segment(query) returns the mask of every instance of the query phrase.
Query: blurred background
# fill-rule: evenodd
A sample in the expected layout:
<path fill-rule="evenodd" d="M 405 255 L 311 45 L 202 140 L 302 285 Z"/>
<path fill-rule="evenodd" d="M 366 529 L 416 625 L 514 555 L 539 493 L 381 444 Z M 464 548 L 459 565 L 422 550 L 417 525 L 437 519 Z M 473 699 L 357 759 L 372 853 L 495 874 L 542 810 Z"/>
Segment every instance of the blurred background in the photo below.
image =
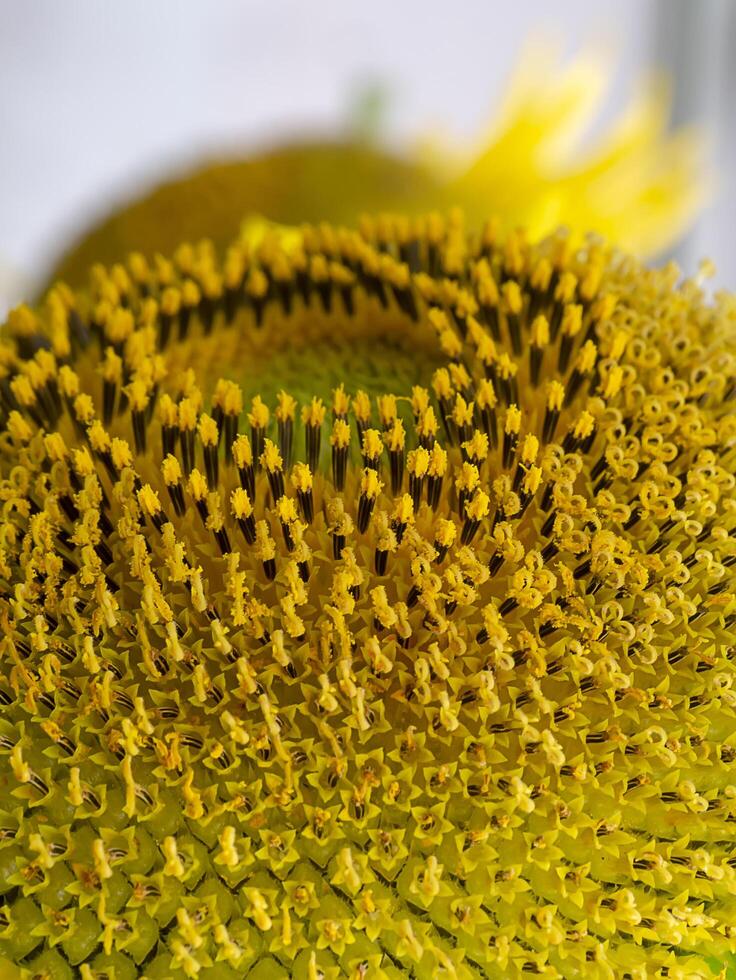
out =
<path fill-rule="evenodd" d="M 305 3 L 301 0 L 217 0 L 127 0 L 123 5 L 87 0 L 37 0 L 25 4 L 2 0 L 0 14 L 0 308 L 33 294 L 65 250 L 96 222 L 132 198 L 210 158 L 237 156 L 301 135 L 335 137 L 353 131 L 402 153 L 427 134 L 441 138 L 445 146 L 471 147 L 483 132 L 529 37 L 553 39 L 563 60 L 590 45 L 609 55 L 612 86 L 593 126 L 603 132 L 651 70 L 664 69 L 673 79 L 672 125 L 697 124 L 708 140 L 705 161 L 693 180 L 710 188 L 710 198 L 694 225 L 668 249 L 689 272 L 706 253 L 718 266 L 717 283 L 736 287 L 736 257 L 730 243 L 736 219 L 736 136 L 731 118 L 736 86 L 736 5 L 730 0 L 530 0 L 514 3 L 460 0 L 448 5 L 419 0 L 374 0 L 356 5 L 339 0 Z"/>

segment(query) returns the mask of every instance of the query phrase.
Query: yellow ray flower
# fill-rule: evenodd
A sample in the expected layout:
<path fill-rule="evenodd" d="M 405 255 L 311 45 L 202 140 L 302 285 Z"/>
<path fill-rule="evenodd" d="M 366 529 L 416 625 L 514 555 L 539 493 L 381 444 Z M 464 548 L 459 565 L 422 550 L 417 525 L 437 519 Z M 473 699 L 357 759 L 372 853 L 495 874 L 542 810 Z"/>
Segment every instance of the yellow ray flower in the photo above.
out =
<path fill-rule="evenodd" d="M 652 271 L 595 238 L 573 250 L 564 232 L 536 242 L 489 222 L 475 235 L 454 215 L 365 219 L 359 233 L 320 223 L 284 240 L 270 232 L 255 248 L 238 239 L 221 262 L 210 243 L 179 247 L 171 258 L 94 267 L 86 289 L 53 288 L 41 307 L 13 310 L 0 338 L 0 953 L 27 978 L 366 978 L 717 977 L 736 952 L 735 902 L 736 620 L 736 297 L 706 299 L 697 281 L 680 282 L 675 268 Z"/>
<path fill-rule="evenodd" d="M 585 143 L 602 110 L 610 83 L 611 68 L 601 51 L 580 56 L 564 71 L 557 70 L 552 49 L 536 44 L 522 60 L 499 118 L 468 169 L 454 163 L 461 176 L 448 175 L 447 193 L 459 204 L 498 214 L 509 228 L 521 222 L 532 235 L 542 235 L 561 223 L 582 232 L 592 228 L 639 256 L 653 255 L 680 236 L 706 197 L 700 144 L 691 130 L 667 134 L 669 95 L 663 79 L 645 84 L 613 126 L 590 147 Z"/>
<path fill-rule="evenodd" d="M 360 139 L 329 143 L 292 143 L 245 158 L 214 163 L 167 183 L 125 206 L 87 234 L 59 263 L 53 276 L 78 285 L 93 262 L 122 262 L 131 250 L 170 255 L 179 243 L 208 237 L 221 249 L 236 236 L 242 218 L 256 214 L 286 225 L 323 220 L 354 226 L 361 212 L 398 211 L 416 215 L 435 208 L 463 207 L 470 214 L 496 214 L 507 230 L 524 225 L 532 235 L 542 235 L 562 224 L 580 232 L 593 228 L 639 256 L 651 255 L 673 243 L 685 230 L 702 203 L 706 189 L 699 140 L 690 131 L 666 132 L 669 98 L 663 84 L 644 86 L 615 125 L 590 147 L 585 140 L 600 113 L 610 83 L 611 67 L 600 53 L 580 55 L 562 70 L 549 46 L 535 45 L 522 59 L 501 113 L 480 145 L 464 154 L 450 151 L 450 143 L 421 147 L 401 158 Z"/>

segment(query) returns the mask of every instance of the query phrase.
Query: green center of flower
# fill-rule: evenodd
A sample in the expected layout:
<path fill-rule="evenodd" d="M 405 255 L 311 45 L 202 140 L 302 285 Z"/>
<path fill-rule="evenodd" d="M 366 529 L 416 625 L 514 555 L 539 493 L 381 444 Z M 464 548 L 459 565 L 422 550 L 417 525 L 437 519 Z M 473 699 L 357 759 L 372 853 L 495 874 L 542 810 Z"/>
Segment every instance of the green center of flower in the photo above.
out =
<path fill-rule="evenodd" d="M 307 404 L 314 395 L 329 403 L 333 391 L 342 384 L 348 392 L 362 390 L 372 398 L 388 393 L 400 395 L 411 392 L 414 386 L 427 383 L 443 360 L 437 348 L 413 345 L 409 336 L 396 333 L 372 338 L 360 337 L 348 340 L 334 332 L 331 336 L 310 342 L 309 346 L 290 346 L 254 362 L 237 380 L 241 386 L 247 402 L 259 393 L 268 404 L 274 404 L 279 391 L 286 390 L 301 404 Z"/>

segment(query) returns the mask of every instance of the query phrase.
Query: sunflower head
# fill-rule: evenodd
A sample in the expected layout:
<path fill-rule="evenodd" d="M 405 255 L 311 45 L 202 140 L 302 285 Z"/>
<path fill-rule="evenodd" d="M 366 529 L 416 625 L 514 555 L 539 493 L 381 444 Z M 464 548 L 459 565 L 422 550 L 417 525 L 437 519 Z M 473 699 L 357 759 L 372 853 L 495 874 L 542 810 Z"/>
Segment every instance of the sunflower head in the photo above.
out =
<path fill-rule="evenodd" d="M 83 291 L 54 286 L 40 308 L 13 310 L 0 341 L 0 624 L 0 952 L 28 977 L 202 978 L 275 977 L 427 978 L 716 976 L 736 948 L 733 829 L 736 813 L 735 611 L 734 298 L 722 294 L 712 302 L 672 267 L 652 272 L 592 237 L 578 250 L 562 232 L 538 242 L 489 224 L 473 235 L 457 215 L 365 220 L 359 233 L 322 224 L 249 246 L 241 240 L 220 257 L 207 242 L 150 263 L 140 253 L 111 268 L 95 267 Z"/>

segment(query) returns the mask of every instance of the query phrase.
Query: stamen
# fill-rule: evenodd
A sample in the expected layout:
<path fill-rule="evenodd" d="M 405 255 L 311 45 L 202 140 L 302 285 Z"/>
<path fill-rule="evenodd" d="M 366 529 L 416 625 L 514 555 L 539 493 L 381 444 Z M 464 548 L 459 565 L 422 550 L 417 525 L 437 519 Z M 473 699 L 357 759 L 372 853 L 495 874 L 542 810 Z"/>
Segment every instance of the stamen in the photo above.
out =
<path fill-rule="evenodd" d="M 278 396 L 278 402 L 275 414 L 277 419 L 279 448 L 283 461 L 283 465 L 286 470 L 290 469 L 293 443 L 293 431 L 295 414 L 297 405 L 295 400 L 285 392 L 281 391 Z"/>
<path fill-rule="evenodd" d="M 250 499 L 255 501 L 255 470 L 253 464 L 252 445 L 245 435 L 239 435 L 235 440 L 232 447 L 232 456 L 237 469 L 241 486 L 247 492 Z"/>
<path fill-rule="evenodd" d="M 256 540 L 256 524 L 252 505 L 250 499 L 246 490 L 241 487 L 234 489 L 231 495 L 231 506 L 232 512 L 238 523 L 238 525 L 248 544 L 253 545 Z"/>
<path fill-rule="evenodd" d="M 474 496 L 480 485 L 480 476 L 478 467 L 468 462 L 464 462 L 456 479 L 455 484 L 458 495 L 458 510 L 461 518 L 465 517 L 467 502 Z"/>
<path fill-rule="evenodd" d="M 437 442 L 432 446 L 429 456 L 427 468 L 427 504 L 436 511 L 440 503 L 444 476 L 447 470 L 448 462 L 447 452 Z M 412 486 L 410 480 L 410 492 L 414 501 L 416 489 L 421 496 L 421 486 Z M 416 460 L 417 473 L 421 470 L 422 460 Z"/>
<path fill-rule="evenodd" d="M 411 405 L 415 423 L 418 423 L 420 419 L 430 406 L 429 400 L 430 398 L 429 393 L 426 388 L 419 386 L 412 386 Z"/>
<path fill-rule="evenodd" d="M 561 410 L 563 406 L 565 394 L 565 390 L 562 384 L 556 380 L 549 383 L 546 404 L 546 408 L 543 425 L 542 438 L 542 443 L 545 445 L 552 441 L 554 437 Z"/>
<path fill-rule="evenodd" d="M 208 494 L 207 504 L 208 512 L 208 518 L 206 522 L 207 529 L 212 531 L 221 554 L 224 555 L 230 554 L 232 550 L 227 530 L 224 524 L 224 516 L 222 513 L 220 495 L 215 491 Z"/>
<path fill-rule="evenodd" d="M 436 437 L 437 427 L 437 422 L 433 408 L 429 406 L 420 412 L 416 422 L 416 431 L 419 445 L 423 448 L 430 450 L 434 444 Z"/>
<path fill-rule="evenodd" d="M 270 439 L 265 439 L 264 450 L 261 456 L 260 462 L 262 466 L 266 471 L 272 496 L 274 503 L 278 503 L 285 492 L 284 484 L 283 463 L 281 456 L 275 444 Z"/>
<path fill-rule="evenodd" d="M 391 482 L 391 494 L 396 497 L 401 491 L 403 480 L 405 461 L 405 432 L 403 424 L 397 417 L 385 437 L 389 454 Z"/>
<path fill-rule="evenodd" d="M 363 437 L 365 430 L 370 427 L 372 416 L 372 410 L 369 396 L 362 390 L 357 393 L 352 403 L 353 413 L 355 417 L 359 443 L 362 446 Z"/>
<path fill-rule="evenodd" d="M 504 469 L 509 469 L 515 455 L 518 442 L 521 420 L 521 412 L 516 404 L 511 404 L 507 411 L 504 426 L 504 434 L 502 459 Z"/>
<path fill-rule="evenodd" d="M 563 441 L 562 445 L 564 452 L 572 452 L 577 449 L 580 445 L 591 433 L 594 429 L 595 423 L 594 417 L 588 412 L 584 411 L 580 415 L 573 423 L 570 427 Z"/>
<path fill-rule="evenodd" d="M 238 434 L 239 424 L 243 406 L 243 400 L 241 388 L 232 382 L 221 379 L 216 384 L 213 396 L 213 416 L 218 428 L 218 437 L 223 436 L 224 445 L 225 461 L 229 464 L 231 460 L 232 446 Z"/>
<path fill-rule="evenodd" d="M 503 284 L 502 293 L 504 304 L 504 309 L 513 352 L 516 357 L 520 357 L 522 348 L 520 315 L 522 310 L 522 295 L 518 283 L 513 281 L 508 281 Z"/>
<path fill-rule="evenodd" d="M 454 406 L 452 397 L 453 393 L 449 372 L 444 368 L 440 368 L 434 374 L 432 380 L 432 387 L 439 404 L 441 418 L 448 441 L 453 444 L 455 440 L 454 430 L 451 426 L 450 417 Z"/>
<path fill-rule="evenodd" d="M 584 380 L 592 374 L 597 360 L 597 348 L 592 340 L 587 340 L 579 351 L 574 367 L 565 387 L 564 407 L 568 407 L 572 402 L 580 389 Z"/>
<path fill-rule="evenodd" d="M 529 433 L 524 439 L 521 449 L 520 458 L 514 476 L 512 487 L 513 491 L 518 491 L 525 473 L 534 462 L 537 456 L 539 445 L 539 441 L 535 435 Z"/>
<path fill-rule="evenodd" d="M 117 393 L 122 383 L 122 360 L 112 347 L 107 347 L 105 351 L 105 358 L 101 371 L 103 379 L 103 423 L 109 427 L 115 413 Z"/>
<path fill-rule="evenodd" d="M 187 487 L 189 494 L 193 499 L 202 520 L 205 525 L 209 516 L 209 512 L 207 501 L 209 490 L 206 478 L 198 469 L 193 468 L 189 476 Z"/>
<path fill-rule="evenodd" d="M 518 369 L 518 365 L 512 361 L 508 354 L 505 351 L 498 359 L 497 373 L 498 377 L 498 392 L 502 401 L 507 407 L 518 403 L 518 395 L 516 377 Z"/>
<path fill-rule="evenodd" d="M 278 518 L 281 524 L 284 540 L 288 551 L 293 553 L 295 545 L 294 532 L 293 528 L 298 520 L 296 505 L 293 498 L 283 496 L 278 499 L 276 506 L 276 510 Z"/>
<path fill-rule="evenodd" d="M 471 438 L 462 443 L 461 450 L 463 460 L 478 466 L 486 460 L 489 450 L 489 443 L 488 436 L 483 432 L 475 430 Z"/>
<path fill-rule="evenodd" d="M 378 397 L 378 409 L 384 432 L 391 429 L 397 417 L 397 405 L 395 395 L 384 395 Z"/>
<path fill-rule="evenodd" d="M 481 322 L 490 328 L 493 339 L 499 343 L 501 339 L 499 308 L 500 298 L 498 288 L 489 267 L 486 261 L 477 264 L 475 273 L 477 281 L 476 290 L 479 306 L 479 315 Z"/>
<path fill-rule="evenodd" d="M 181 308 L 181 293 L 176 287 L 167 286 L 161 295 L 159 308 L 160 312 L 160 322 L 158 344 L 161 350 L 166 348 L 170 340 L 173 324 L 180 312 Z"/>
<path fill-rule="evenodd" d="M 146 450 L 146 412 L 149 398 L 149 394 L 145 383 L 140 380 L 135 380 L 125 388 L 125 392 L 129 402 L 136 453 L 143 454 Z"/>
<path fill-rule="evenodd" d="M 495 409 L 497 402 L 496 394 L 492 385 L 489 381 L 484 379 L 479 382 L 475 403 L 478 414 L 478 423 L 480 428 L 489 438 L 491 447 L 495 450 L 498 446 L 497 421 Z"/>
<path fill-rule="evenodd" d="M 578 304 L 572 304 L 565 307 L 561 321 L 562 337 L 559 350 L 558 365 L 558 371 L 562 374 L 566 373 L 575 338 L 582 328 L 582 306 Z"/>
<path fill-rule="evenodd" d="M 178 423 L 184 476 L 189 476 L 194 466 L 194 441 L 198 415 L 196 403 L 192 398 L 184 397 L 178 403 Z"/>
<path fill-rule="evenodd" d="M 293 468 L 291 476 L 291 481 L 293 486 L 296 491 L 302 516 L 304 520 L 308 525 L 312 523 L 314 516 L 313 489 L 312 490 L 313 480 L 312 473 L 306 464 L 297 463 Z M 336 426 L 340 421 L 339 419 Z"/>
<path fill-rule="evenodd" d="M 366 429 L 363 435 L 363 440 L 361 454 L 364 467 L 373 469 L 380 474 L 380 460 L 383 449 L 383 442 L 381 433 L 377 430 L 373 429 Z"/>
<path fill-rule="evenodd" d="M 529 282 L 530 290 L 530 301 L 528 313 L 528 321 L 533 323 L 539 314 L 543 306 L 547 306 L 552 298 L 550 289 L 552 282 L 552 265 L 547 257 L 541 257 L 532 270 Z"/>
<path fill-rule="evenodd" d="M 217 424 L 213 418 L 203 412 L 198 421 L 198 434 L 202 444 L 205 470 L 209 484 L 213 486 L 217 486 L 219 474 L 218 457 L 219 433 Z"/>
<path fill-rule="evenodd" d="M 179 328 L 178 337 L 180 341 L 184 340 L 188 335 L 192 314 L 199 304 L 201 300 L 201 293 L 199 288 L 193 280 L 186 278 L 183 282 L 181 288 L 181 306 L 179 316 Z"/>
<path fill-rule="evenodd" d="M 350 431 L 349 426 L 345 420 L 338 418 L 334 423 L 330 441 L 332 448 L 332 472 L 335 489 L 339 492 L 344 491 L 349 455 Z M 366 433 L 374 430 L 365 430 L 364 437 Z"/>
<path fill-rule="evenodd" d="M 530 367 L 530 378 L 533 386 L 536 388 L 539 384 L 541 368 L 543 363 L 544 350 L 549 343 L 549 325 L 545 316 L 540 314 L 533 320 L 531 328 Z"/>
<path fill-rule="evenodd" d="M 389 554 L 395 552 L 398 544 L 396 532 L 389 526 L 388 515 L 382 511 L 377 515 L 376 526 L 376 538 L 377 542 L 374 557 L 374 568 L 377 575 L 382 576 L 386 574 Z"/>
<path fill-rule="evenodd" d="M 265 520 L 261 520 L 256 522 L 256 534 L 255 549 L 256 557 L 262 562 L 263 570 L 268 581 L 274 581 L 276 574 L 276 563 L 275 558 L 276 548 Z M 285 530 L 284 534 L 285 538 L 287 533 Z"/>
<path fill-rule="evenodd" d="M 175 453 L 177 440 L 179 436 L 178 415 L 178 406 L 168 394 L 164 393 L 158 401 L 158 414 L 162 429 L 162 457 Z"/>
<path fill-rule="evenodd" d="M 577 277 L 571 272 L 565 271 L 560 276 L 554 291 L 554 301 L 550 321 L 550 337 L 552 344 L 556 342 L 562 321 L 565 307 L 574 301 L 577 284 Z"/>
<path fill-rule="evenodd" d="M 333 391 L 333 405 L 332 410 L 333 418 L 333 422 L 338 419 L 346 422 L 348 417 L 349 401 L 344 389 L 344 385 L 341 385 Z"/>
<path fill-rule="evenodd" d="M 404 494 L 398 500 L 395 507 L 392 519 L 391 527 L 395 534 L 397 544 L 401 544 L 405 532 L 409 524 L 414 522 L 414 507 L 412 499 L 409 494 Z"/>
<path fill-rule="evenodd" d="M 436 551 L 435 562 L 441 565 L 455 541 L 457 533 L 457 528 L 453 521 L 445 519 L 439 519 L 436 524 L 434 546 Z"/>
<path fill-rule="evenodd" d="M 473 427 L 474 407 L 474 402 L 468 404 L 462 395 L 458 394 L 455 399 L 455 403 L 452 414 L 452 422 L 457 441 L 461 444 L 469 440 L 472 434 Z"/>
<path fill-rule="evenodd" d="M 430 456 L 426 449 L 419 447 L 418 449 L 410 451 L 407 458 L 407 468 L 409 475 L 409 493 L 415 512 L 419 509 L 424 481 L 429 468 Z"/>
<path fill-rule="evenodd" d="M 375 470 L 367 468 L 363 470 L 358 510 L 357 523 L 358 530 L 361 534 L 366 532 L 378 496 L 383 486 Z"/>
<path fill-rule="evenodd" d="M 490 502 L 488 495 L 480 489 L 475 495 L 464 507 L 464 523 L 461 536 L 461 544 L 466 545 L 471 543 L 476 534 L 481 522 L 488 514 Z"/>
<path fill-rule="evenodd" d="M 253 398 L 248 420 L 251 428 L 251 452 L 256 471 L 260 472 L 261 466 L 261 459 L 264 449 L 265 434 L 270 416 L 269 409 L 258 395 Z"/>
<path fill-rule="evenodd" d="M 321 399 L 313 398 L 311 404 L 302 409 L 302 419 L 305 426 L 305 438 L 306 460 L 311 471 L 316 473 L 319 463 L 322 427 L 326 411 Z"/>
<path fill-rule="evenodd" d="M 253 265 L 247 274 L 245 290 L 247 298 L 254 312 L 256 327 L 261 327 L 263 322 L 263 317 L 269 286 L 268 279 L 263 270 Z M 259 458 L 260 453 L 256 452 L 256 448 L 254 445 L 254 458 Z"/>
<path fill-rule="evenodd" d="M 345 512 L 342 497 L 337 497 L 329 501 L 327 507 L 327 514 L 333 541 L 333 557 L 337 560 L 341 558 L 348 536 L 353 532 L 353 519 Z"/>
<path fill-rule="evenodd" d="M 168 454 L 163 460 L 161 465 L 162 475 L 177 516 L 182 517 L 185 511 L 185 505 L 182 482 L 182 471 L 178 460 L 173 454 Z"/>

